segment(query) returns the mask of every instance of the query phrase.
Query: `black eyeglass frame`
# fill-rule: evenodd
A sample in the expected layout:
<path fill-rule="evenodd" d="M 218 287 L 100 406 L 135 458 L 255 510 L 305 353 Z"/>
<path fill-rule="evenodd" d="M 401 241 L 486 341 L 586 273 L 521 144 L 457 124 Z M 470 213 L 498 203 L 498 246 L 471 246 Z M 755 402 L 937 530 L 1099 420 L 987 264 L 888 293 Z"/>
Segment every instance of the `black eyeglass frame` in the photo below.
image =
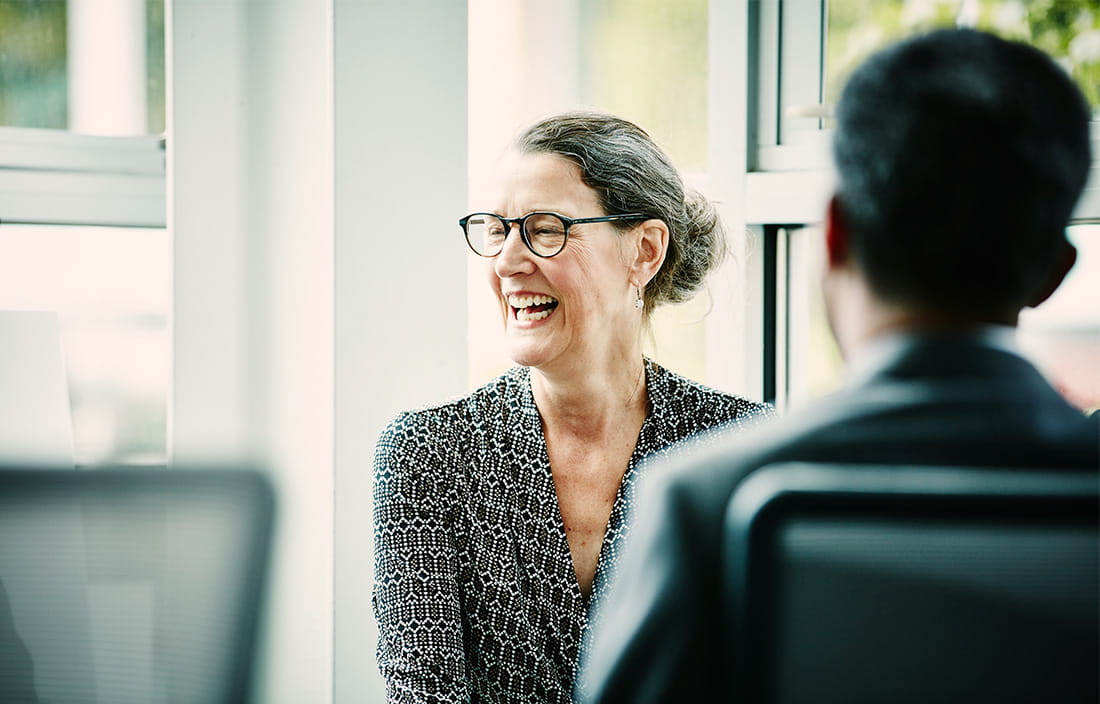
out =
<path fill-rule="evenodd" d="M 490 255 L 482 254 L 476 249 L 471 241 L 468 226 L 470 219 L 479 216 L 488 216 L 500 220 L 505 226 L 506 230 L 505 239 L 511 232 L 512 224 L 518 224 L 521 238 L 528 250 L 533 254 L 541 258 L 551 258 L 561 253 L 565 248 L 568 241 L 570 228 L 576 224 L 607 222 L 626 220 L 649 219 L 650 216 L 640 213 L 634 213 L 602 216 L 586 218 L 571 218 L 552 211 L 534 211 L 516 218 L 508 218 L 494 213 L 482 212 L 471 213 L 459 219 L 459 224 L 463 231 L 468 245 L 473 252 L 479 256 L 490 258 L 498 256 L 503 249 L 504 241 L 502 241 L 500 250 Z M 552 254 L 541 254 L 535 250 L 530 241 L 526 228 L 526 223 L 528 219 L 535 216 L 552 216 L 557 218 L 564 224 L 564 232 L 561 247 Z"/>

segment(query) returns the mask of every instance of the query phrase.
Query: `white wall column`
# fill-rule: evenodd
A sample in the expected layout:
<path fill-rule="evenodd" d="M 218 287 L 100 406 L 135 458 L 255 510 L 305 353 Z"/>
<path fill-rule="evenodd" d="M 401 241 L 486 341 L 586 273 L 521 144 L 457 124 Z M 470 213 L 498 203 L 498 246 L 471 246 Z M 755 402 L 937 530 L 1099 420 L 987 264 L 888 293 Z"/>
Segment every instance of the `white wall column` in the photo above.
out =
<path fill-rule="evenodd" d="M 467 3 L 453 0 L 333 0 L 336 206 L 336 458 L 335 701 L 340 702 L 384 702 L 382 683 L 375 664 L 377 630 L 371 614 L 370 593 L 373 577 L 371 502 L 373 448 L 379 431 L 399 411 L 454 396 L 466 389 L 466 247 L 456 220 L 467 212 Z"/>
<path fill-rule="evenodd" d="M 278 493 L 278 526 L 259 670 L 259 702 L 329 702 L 332 696 L 333 548 L 333 159 L 331 73 L 331 7 L 317 0 L 173 0 L 168 9 L 168 221 L 174 242 L 174 396 L 171 409 L 172 459 L 178 465 L 220 458 L 254 459 L 269 469 Z"/>

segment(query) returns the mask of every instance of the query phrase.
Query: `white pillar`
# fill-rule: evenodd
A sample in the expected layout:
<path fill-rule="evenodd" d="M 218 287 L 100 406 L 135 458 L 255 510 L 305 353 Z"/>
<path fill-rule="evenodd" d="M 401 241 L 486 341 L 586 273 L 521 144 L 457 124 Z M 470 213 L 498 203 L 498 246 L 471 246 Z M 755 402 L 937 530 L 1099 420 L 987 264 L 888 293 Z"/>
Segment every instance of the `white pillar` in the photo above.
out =
<path fill-rule="evenodd" d="M 467 3 L 454 0 L 333 0 L 336 206 L 336 449 L 335 698 L 337 702 L 383 702 L 382 684 L 375 662 L 376 630 L 369 603 L 373 578 L 371 500 L 373 447 L 379 431 L 398 411 L 445 399 L 466 390 L 465 244 L 456 220 L 465 214 L 467 185 Z"/>
<path fill-rule="evenodd" d="M 255 459 L 269 470 L 278 492 L 278 520 L 265 627 L 258 670 L 258 702 L 324 702 L 332 699 L 333 571 L 333 152 L 331 73 L 331 7 L 319 1 L 174 0 L 168 14 L 168 141 L 169 225 L 174 241 L 174 396 L 172 404 L 172 459 L 179 465 L 219 458 Z"/>
<path fill-rule="evenodd" d="M 397 411 L 456 394 L 465 389 L 465 255 L 457 223 L 466 201 L 466 3 L 318 0 L 174 0 L 169 22 L 169 221 L 174 234 L 175 347 L 172 455 L 178 464 L 212 457 L 257 458 L 269 466 L 279 488 L 279 525 L 259 700 L 267 702 L 379 701 L 382 689 L 374 658 L 376 632 L 371 615 L 371 467 L 375 436 Z"/>

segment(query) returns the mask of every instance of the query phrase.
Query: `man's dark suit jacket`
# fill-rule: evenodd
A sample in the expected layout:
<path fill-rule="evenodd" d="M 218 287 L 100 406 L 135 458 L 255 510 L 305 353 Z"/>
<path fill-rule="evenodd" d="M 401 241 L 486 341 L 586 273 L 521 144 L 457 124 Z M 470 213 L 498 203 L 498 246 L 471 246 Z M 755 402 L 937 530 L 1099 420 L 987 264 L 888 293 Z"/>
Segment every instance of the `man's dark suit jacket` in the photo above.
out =
<path fill-rule="evenodd" d="M 1068 404 L 1027 361 L 1008 350 L 967 338 L 897 338 L 878 345 L 872 365 L 842 390 L 800 412 L 721 442 L 717 448 L 662 468 L 639 508 L 634 538 L 601 611 L 578 685 L 579 699 L 586 702 L 707 702 L 726 685 L 721 618 L 720 542 L 727 503 L 737 483 L 752 470 L 777 461 L 806 461 L 1036 468 L 1041 467 L 1076 468 L 1097 472 L 1100 467 L 1100 418 L 1089 418 Z"/>

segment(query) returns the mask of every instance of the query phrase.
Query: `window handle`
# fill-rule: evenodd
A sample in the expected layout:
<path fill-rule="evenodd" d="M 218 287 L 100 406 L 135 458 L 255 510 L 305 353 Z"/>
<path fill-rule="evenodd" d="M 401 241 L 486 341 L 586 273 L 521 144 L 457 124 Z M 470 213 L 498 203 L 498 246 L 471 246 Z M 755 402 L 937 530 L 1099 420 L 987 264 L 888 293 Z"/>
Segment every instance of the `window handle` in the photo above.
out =
<path fill-rule="evenodd" d="M 831 119 L 834 115 L 834 104 L 794 104 L 786 107 L 784 111 L 785 117 L 795 118 Z"/>

